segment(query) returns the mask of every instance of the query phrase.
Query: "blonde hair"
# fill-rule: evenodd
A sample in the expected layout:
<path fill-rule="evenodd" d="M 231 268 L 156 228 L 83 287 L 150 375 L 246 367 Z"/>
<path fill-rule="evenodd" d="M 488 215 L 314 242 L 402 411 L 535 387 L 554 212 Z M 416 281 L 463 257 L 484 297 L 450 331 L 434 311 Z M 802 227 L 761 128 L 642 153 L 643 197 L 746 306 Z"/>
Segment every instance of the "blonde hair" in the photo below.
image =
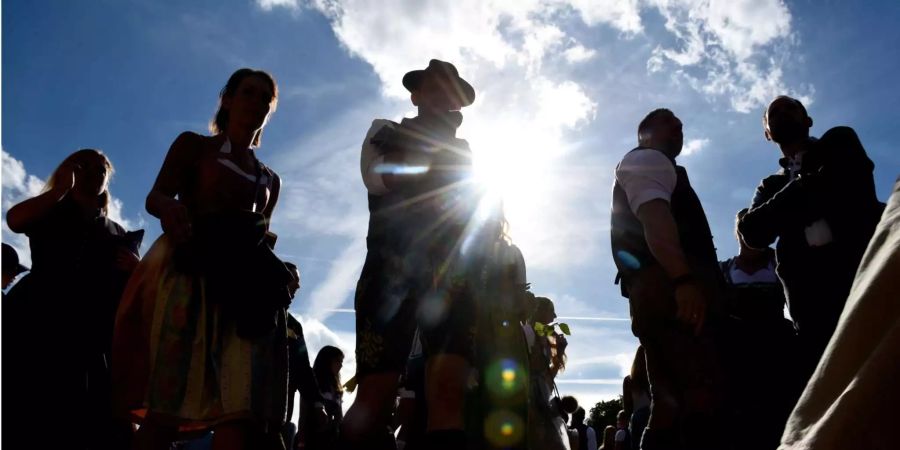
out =
<path fill-rule="evenodd" d="M 108 173 L 108 177 L 111 178 L 114 172 L 114 168 L 111 162 L 102 151 L 96 149 L 85 148 L 76 151 L 65 158 L 53 172 L 48 179 L 41 193 L 52 190 L 58 174 L 66 165 L 81 163 L 92 157 L 98 157 L 102 159 Z M 105 217 L 108 213 L 110 198 L 108 184 L 106 188 L 98 197 L 98 205 Z"/>

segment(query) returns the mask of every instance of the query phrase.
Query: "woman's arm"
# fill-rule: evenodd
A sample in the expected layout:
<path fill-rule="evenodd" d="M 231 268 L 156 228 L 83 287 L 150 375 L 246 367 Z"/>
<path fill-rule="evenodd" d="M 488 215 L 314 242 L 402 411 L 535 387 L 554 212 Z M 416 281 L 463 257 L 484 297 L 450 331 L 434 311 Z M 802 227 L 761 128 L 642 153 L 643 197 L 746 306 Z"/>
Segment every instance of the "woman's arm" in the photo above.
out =
<path fill-rule="evenodd" d="M 182 242 L 190 238 L 190 222 L 187 208 L 175 198 L 182 192 L 190 168 L 195 165 L 199 156 L 197 149 L 202 142 L 202 137 L 194 133 L 186 132 L 178 136 L 170 148 L 151 191 L 148 195 L 146 201 L 146 210 L 152 215 L 159 218 L 164 232 L 171 235 L 176 242 Z"/>
<path fill-rule="evenodd" d="M 62 166 L 54 175 L 53 188 L 48 191 L 24 201 L 12 207 L 7 214 L 8 227 L 15 233 L 24 233 L 33 225 L 45 217 L 58 202 L 64 198 L 74 185 L 75 179 L 75 164 L 70 163 Z"/>

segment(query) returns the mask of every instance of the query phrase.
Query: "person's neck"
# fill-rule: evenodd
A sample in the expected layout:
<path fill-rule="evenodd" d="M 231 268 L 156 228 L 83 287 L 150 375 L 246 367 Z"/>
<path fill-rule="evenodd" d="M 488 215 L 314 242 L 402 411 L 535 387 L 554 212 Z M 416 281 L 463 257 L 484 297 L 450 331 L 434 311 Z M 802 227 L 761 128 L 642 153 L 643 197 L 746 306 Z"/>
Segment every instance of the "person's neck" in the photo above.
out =
<path fill-rule="evenodd" d="M 675 155 L 668 149 L 666 145 L 659 143 L 651 142 L 641 146 L 644 148 L 653 149 L 661 152 L 671 159 L 675 160 Z"/>
<path fill-rule="evenodd" d="M 741 251 L 735 260 L 736 266 L 745 273 L 751 274 L 767 267 L 770 262 L 770 254 L 768 251 L 764 252 L 747 252 Z"/>
<path fill-rule="evenodd" d="M 436 111 L 423 108 L 419 108 L 418 114 L 416 118 L 418 122 L 430 130 L 438 133 L 447 135 L 451 137 L 455 136 L 456 131 L 461 124 L 462 118 L 461 112 L 457 111 Z"/>
<path fill-rule="evenodd" d="M 233 152 L 246 152 L 250 147 L 255 132 L 247 130 L 235 129 L 233 128 L 225 133 L 231 144 L 231 148 Z"/>
<path fill-rule="evenodd" d="M 99 205 L 98 196 L 90 193 L 84 193 L 76 189 L 73 189 L 70 194 L 73 202 L 77 205 L 84 215 L 86 217 L 95 217 L 99 210 Z"/>
<path fill-rule="evenodd" d="M 794 142 L 783 144 L 779 144 L 779 147 L 784 157 L 789 158 L 793 158 L 797 155 L 807 150 L 809 144 L 811 140 L 808 136 L 800 140 Z"/>

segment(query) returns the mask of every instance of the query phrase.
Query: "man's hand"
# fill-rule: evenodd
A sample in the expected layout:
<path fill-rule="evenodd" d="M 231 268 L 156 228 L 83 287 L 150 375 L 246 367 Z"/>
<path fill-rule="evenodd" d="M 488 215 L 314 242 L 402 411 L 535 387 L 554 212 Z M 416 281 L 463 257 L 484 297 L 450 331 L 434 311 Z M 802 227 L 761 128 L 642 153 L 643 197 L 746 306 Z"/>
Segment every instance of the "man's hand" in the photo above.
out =
<path fill-rule="evenodd" d="M 677 319 L 685 324 L 694 328 L 695 335 L 699 335 L 705 321 L 708 301 L 703 293 L 694 282 L 687 282 L 677 286 L 675 290 L 675 297 L 677 308 Z"/>

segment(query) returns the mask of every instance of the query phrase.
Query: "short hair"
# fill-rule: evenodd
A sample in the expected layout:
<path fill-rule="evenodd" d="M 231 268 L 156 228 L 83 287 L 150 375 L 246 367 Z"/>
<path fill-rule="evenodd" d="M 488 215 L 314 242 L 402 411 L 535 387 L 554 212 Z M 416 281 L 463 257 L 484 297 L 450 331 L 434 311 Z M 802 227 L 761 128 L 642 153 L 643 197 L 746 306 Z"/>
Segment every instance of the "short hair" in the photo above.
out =
<path fill-rule="evenodd" d="M 241 68 L 232 74 L 225 85 L 220 92 L 220 99 L 217 111 L 209 126 L 210 132 L 214 134 L 225 132 L 227 129 L 229 118 L 229 111 L 222 108 L 222 100 L 227 97 L 231 97 L 236 93 L 238 88 L 243 80 L 251 76 L 256 76 L 263 80 L 271 88 L 273 96 L 271 100 L 272 110 L 274 110 L 277 104 L 278 94 L 277 84 L 272 76 L 268 73 L 264 71 L 247 68 Z M 261 142 L 262 129 L 260 129 L 253 138 L 251 145 L 258 147 Z"/>
<path fill-rule="evenodd" d="M 563 396 L 560 400 L 560 404 L 562 411 L 568 414 L 572 414 L 579 408 L 578 401 L 572 396 Z"/>
<path fill-rule="evenodd" d="M 801 101 L 795 98 L 785 95 L 779 95 L 768 104 L 770 105 L 776 101 L 779 100 L 785 99 L 790 101 L 800 108 L 804 115 L 808 117 L 809 115 L 805 107 Z M 763 112 L 763 120 L 764 124 L 767 124 L 767 114 L 769 107 L 768 105 Z"/>
<path fill-rule="evenodd" d="M 650 129 L 656 120 L 660 116 L 667 114 L 674 115 L 672 111 L 666 108 L 659 108 L 652 111 L 645 116 L 643 120 L 639 123 L 638 130 L 638 137 L 639 143 L 642 135 Z"/>

